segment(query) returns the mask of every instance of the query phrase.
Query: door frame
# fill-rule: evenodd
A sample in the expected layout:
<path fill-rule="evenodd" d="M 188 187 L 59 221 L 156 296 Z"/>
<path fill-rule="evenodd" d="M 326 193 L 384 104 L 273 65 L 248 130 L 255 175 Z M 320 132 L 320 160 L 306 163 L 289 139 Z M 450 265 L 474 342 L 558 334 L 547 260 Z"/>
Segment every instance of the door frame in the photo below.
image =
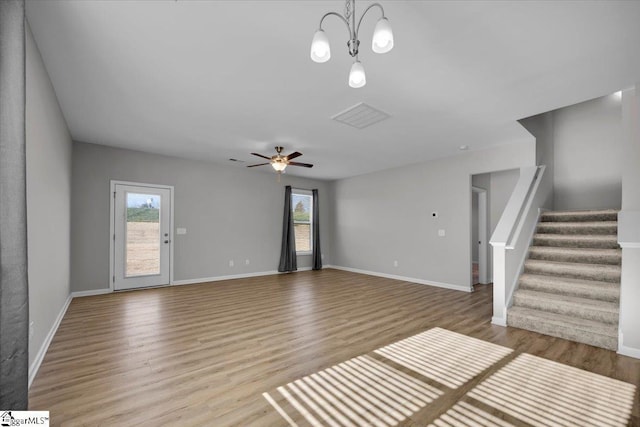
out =
<path fill-rule="evenodd" d="M 110 244 L 109 251 L 109 273 L 108 280 L 110 292 L 114 292 L 115 262 L 115 243 L 114 239 L 115 233 L 115 189 L 116 185 L 127 185 L 140 187 L 159 188 L 169 190 L 170 194 L 170 230 L 169 237 L 170 241 L 169 256 L 169 285 L 174 285 L 174 186 L 146 183 L 133 182 L 129 181 L 111 180 L 109 197 L 110 201 L 110 210 L 109 221 L 110 225 L 109 240 Z"/>
<path fill-rule="evenodd" d="M 485 284 L 489 283 L 488 270 L 488 227 L 487 220 L 488 216 L 487 205 L 487 190 L 479 187 L 472 186 L 472 192 L 478 194 L 478 216 L 477 220 L 479 224 L 478 229 L 478 239 L 481 243 L 478 248 L 478 271 L 479 275 L 478 280 L 479 284 Z M 472 218 L 472 221 L 476 221 L 476 218 Z M 479 226 L 483 224 L 485 226 Z"/>

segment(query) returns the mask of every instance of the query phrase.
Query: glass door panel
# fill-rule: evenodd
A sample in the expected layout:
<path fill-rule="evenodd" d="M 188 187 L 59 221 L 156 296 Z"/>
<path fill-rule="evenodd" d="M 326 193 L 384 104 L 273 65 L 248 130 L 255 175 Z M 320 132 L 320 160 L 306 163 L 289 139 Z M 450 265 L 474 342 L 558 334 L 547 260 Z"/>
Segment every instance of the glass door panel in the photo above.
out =
<path fill-rule="evenodd" d="M 162 200 L 160 194 L 144 194 L 127 192 L 126 197 L 127 212 L 126 217 L 126 277 L 131 277 L 160 274 L 160 255 L 161 241 L 160 216 Z"/>

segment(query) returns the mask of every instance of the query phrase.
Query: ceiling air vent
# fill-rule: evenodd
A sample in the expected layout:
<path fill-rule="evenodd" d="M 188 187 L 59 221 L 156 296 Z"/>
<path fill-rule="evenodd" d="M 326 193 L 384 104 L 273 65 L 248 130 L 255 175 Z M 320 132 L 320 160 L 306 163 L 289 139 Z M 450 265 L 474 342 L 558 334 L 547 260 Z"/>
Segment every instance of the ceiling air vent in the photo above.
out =
<path fill-rule="evenodd" d="M 384 112 L 374 108 L 362 102 L 361 102 L 331 117 L 334 120 L 359 129 L 365 128 L 386 119 L 390 117 L 390 115 Z"/>

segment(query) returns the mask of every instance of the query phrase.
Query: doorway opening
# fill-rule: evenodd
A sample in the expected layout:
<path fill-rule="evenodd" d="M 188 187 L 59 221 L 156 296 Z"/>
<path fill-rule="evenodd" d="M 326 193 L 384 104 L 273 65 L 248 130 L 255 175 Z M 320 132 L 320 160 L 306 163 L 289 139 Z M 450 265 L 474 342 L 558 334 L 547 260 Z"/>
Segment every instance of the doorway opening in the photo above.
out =
<path fill-rule="evenodd" d="M 472 250 L 471 281 L 472 285 L 485 284 L 489 283 L 488 276 L 488 247 L 487 196 L 487 190 L 480 187 L 472 186 L 472 221 L 471 246 Z"/>

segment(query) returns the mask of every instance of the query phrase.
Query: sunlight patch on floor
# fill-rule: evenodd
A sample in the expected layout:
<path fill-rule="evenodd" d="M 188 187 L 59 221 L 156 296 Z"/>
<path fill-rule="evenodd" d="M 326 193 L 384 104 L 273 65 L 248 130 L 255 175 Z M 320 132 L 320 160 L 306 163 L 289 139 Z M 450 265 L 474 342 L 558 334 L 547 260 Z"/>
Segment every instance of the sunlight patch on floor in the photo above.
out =
<path fill-rule="evenodd" d="M 527 354 L 522 354 L 469 392 L 468 396 L 521 420 L 535 426 L 626 426 L 629 420 L 634 400 L 636 389 L 634 385 Z"/>
<path fill-rule="evenodd" d="M 455 405 L 439 418 L 429 425 L 429 427 L 448 427 L 471 426 L 485 426 L 508 427 L 513 427 L 513 425 L 476 407 L 462 401 Z"/>
<path fill-rule="evenodd" d="M 447 400 L 447 395 L 467 383 L 511 353 L 511 349 L 439 328 L 435 328 L 373 351 L 377 356 L 360 356 L 279 387 L 262 395 L 290 426 L 345 426 L 349 427 L 364 426 L 392 427 L 405 422 L 414 423 L 417 416 L 429 419 L 429 405 L 441 397 Z M 636 392 L 634 385 L 527 354 L 520 354 L 479 383 L 461 398 L 459 393 L 451 403 L 433 407 L 440 415 L 429 427 L 486 426 L 510 427 L 516 425 L 573 427 L 578 426 L 610 427 L 626 426 L 630 418 Z"/>
<path fill-rule="evenodd" d="M 265 398 L 292 425 L 298 425 L 300 418 L 311 426 L 356 426 L 371 425 L 383 427 L 395 426 L 440 396 L 443 392 L 379 361 L 369 356 L 360 356 L 277 388 L 275 392 L 262 394 Z"/>
<path fill-rule="evenodd" d="M 459 387 L 510 353 L 511 349 L 439 328 L 434 328 L 374 351 L 374 352 L 385 357 L 424 376 L 454 389 Z"/>

